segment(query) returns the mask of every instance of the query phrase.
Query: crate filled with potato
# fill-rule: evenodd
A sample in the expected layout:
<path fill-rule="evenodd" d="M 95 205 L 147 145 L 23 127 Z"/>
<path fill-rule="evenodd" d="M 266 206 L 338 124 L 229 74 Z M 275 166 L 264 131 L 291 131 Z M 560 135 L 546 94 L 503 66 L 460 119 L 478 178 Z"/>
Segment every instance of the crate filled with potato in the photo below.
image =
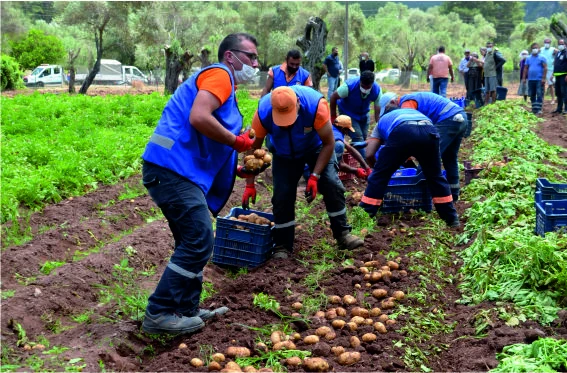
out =
<path fill-rule="evenodd" d="M 273 244 L 272 235 L 273 221 L 274 219 L 272 214 L 258 211 L 250 210 L 234 207 L 226 217 L 218 217 L 217 221 L 212 262 L 216 264 L 225 266 L 253 268 L 265 262 L 270 256 Z"/>

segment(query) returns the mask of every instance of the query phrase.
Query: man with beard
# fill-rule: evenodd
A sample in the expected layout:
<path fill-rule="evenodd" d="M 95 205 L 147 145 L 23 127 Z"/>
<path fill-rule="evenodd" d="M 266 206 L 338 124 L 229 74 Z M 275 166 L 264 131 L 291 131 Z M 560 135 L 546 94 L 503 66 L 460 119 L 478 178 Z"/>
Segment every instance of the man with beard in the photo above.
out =
<path fill-rule="evenodd" d="M 302 58 L 301 53 L 297 50 L 290 50 L 287 54 L 285 62 L 281 65 L 272 67 L 269 71 L 266 83 L 261 93 L 261 98 L 267 94 L 273 89 L 282 86 L 302 85 L 312 87 L 313 85 L 310 73 L 305 69 L 301 67 L 301 62 Z"/>

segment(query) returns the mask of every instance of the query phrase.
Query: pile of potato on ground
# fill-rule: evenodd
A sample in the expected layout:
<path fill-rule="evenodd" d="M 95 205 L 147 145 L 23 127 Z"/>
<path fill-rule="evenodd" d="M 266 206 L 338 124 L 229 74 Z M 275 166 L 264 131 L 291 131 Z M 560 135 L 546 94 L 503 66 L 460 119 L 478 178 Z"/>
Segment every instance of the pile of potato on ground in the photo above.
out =
<path fill-rule="evenodd" d="M 246 171 L 253 172 L 262 169 L 263 166 L 269 166 L 272 161 L 272 156 L 264 149 L 256 149 L 253 154 L 245 156 L 243 159 L 244 169 Z"/>
<path fill-rule="evenodd" d="M 248 215 L 246 215 L 242 214 L 237 217 L 230 217 L 229 220 L 236 221 L 240 221 L 261 225 L 269 225 L 273 226 L 275 224 L 266 218 L 258 215 L 256 213 L 252 213 Z"/>

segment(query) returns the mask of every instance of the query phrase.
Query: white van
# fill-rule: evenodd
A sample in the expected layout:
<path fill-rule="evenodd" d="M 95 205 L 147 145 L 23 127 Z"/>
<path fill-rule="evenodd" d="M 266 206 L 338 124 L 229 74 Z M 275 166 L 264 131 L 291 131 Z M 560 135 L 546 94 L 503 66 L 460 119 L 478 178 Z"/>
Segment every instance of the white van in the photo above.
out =
<path fill-rule="evenodd" d="M 131 84 L 132 81 L 141 81 L 147 84 L 148 80 L 147 78 L 137 67 L 133 66 L 122 65 L 120 61 L 107 59 L 101 59 L 100 69 L 95 78 L 93 83 L 98 84 Z M 85 80 L 88 75 L 88 73 L 75 74 L 75 81 L 79 83 Z"/>
<path fill-rule="evenodd" d="M 64 77 L 63 68 L 59 65 L 42 64 L 34 69 L 31 74 L 23 77 L 24 82 L 26 86 L 33 87 L 42 87 L 50 85 L 61 85 L 64 81 Z"/>

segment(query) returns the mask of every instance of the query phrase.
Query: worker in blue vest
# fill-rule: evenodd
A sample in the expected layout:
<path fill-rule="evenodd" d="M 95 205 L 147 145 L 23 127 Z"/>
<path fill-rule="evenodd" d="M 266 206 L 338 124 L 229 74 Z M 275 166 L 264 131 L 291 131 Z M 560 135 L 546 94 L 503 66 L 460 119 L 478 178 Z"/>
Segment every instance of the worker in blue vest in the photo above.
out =
<path fill-rule="evenodd" d="M 226 36 L 219 46 L 218 55 L 219 62 L 202 69 L 181 85 L 169 100 L 143 154 L 143 184 L 168 221 L 174 240 L 175 248 L 154 292 L 149 298 L 142 330 L 149 333 L 187 334 L 204 327 L 204 321 L 229 310 L 225 306 L 212 311 L 198 308 L 202 290 L 203 270 L 213 251 L 213 229 L 209 209 L 215 217 L 229 198 L 237 171 L 237 154 L 249 150 L 253 143 L 248 132 L 240 135 L 243 119 L 237 106 L 235 91 L 235 85 L 253 80 L 258 65 L 257 42 L 253 36 L 245 33 L 239 33 Z"/>
<path fill-rule="evenodd" d="M 374 103 L 374 117 L 377 124 L 380 110 L 379 103 L 381 95 L 381 88 L 374 80 L 374 73 L 365 70 L 360 77 L 350 78 L 331 95 L 330 101 L 331 121 L 333 122 L 337 115 L 337 105 L 339 113 L 351 117 L 353 127 L 356 131 L 351 134 L 351 138 L 354 143 L 364 142 L 367 137 L 370 120 L 370 104 Z M 365 154 L 364 148 L 359 151 L 364 158 Z"/>
<path fill-rule="evenodd" d="M 372 216 L 378 212 L 383 200 L 389 180 L 396 170 L 411 156 L 417 159 L 422 169 L 432 196 L 432 200 L 439 215 L 449 227 L 456 227 L 460 225 L 457 213 L 453 205 L 451 192 L 448 183 L 442 174 L 439 147 L 439 133 L 429 118 L 418 111 L 413 109 L 400 109 L 395 103 L 391 102 L 382 107 L 382 113 L 379 122 L 368 139 L 367 158 L 368 163 L 373 166 L 373 171 L 368 178 L 367 187 L 359 205 Z M 380 149 L 376 160 L 374 156 L 381 145 L 385 145 Z"/>
<path fill-rule="evenodd" d="M 290 50 L 287 54 L 285 62 L 280 65 L 272 67 L 269 71 L 265 86 L 261 93 L 261 98 L 273 89 L 282 86 L 302 85 L 312 87 L 313 83 L 309 72 L 301 66 L 302 57 L 300 51 L 296 50 Z"/>
<path fill-rule="evenodd" d="M 334 148 L 335 144 L 329 116 L 328 105 L 322 94 L 308 87 L 296 85 L 291 87 L 278 87 L 260 100 L 258 109 L 253 118 L 252 127 L 256 133 L 256 138 L 252 147 L 256 149 L 261 147 L 264 137 L 269 134 L 275 149 L 272 162 L 273 188 L 272 204 L 275 224 L 273 234 L 275 248 L 273 257 L 284 259 L 289 257 L 293 251 L 295 231 L 295 206 L 297 186 L 303 172 L 304 164 L 308 164 L 311 171 L 305 191 L 308 203 L 314 200 L 318 193 L 322 193 L 331 225 L 331 229 L 340 249 L 351 250 L 363 245 L 363 241 L 350 233 L 351 227 L 347 222 L 345 198 L 345 189 L 338 177 Z M 244 203 L 255 194 L 255 190 L 246 190 L 243 199 Z"/>
<path fill-rule="evenodd" d="M 461 143 L 467 128 L 467 120 L 466 114 L 463 108 L 446 98 L 430 92 L 417 92 L 404 95 L 399 98 L 395 93 L 389 92 L 382 97 L 381 105 L 385 105 L 388 103 L 398 104 L 401 108 L 408 108 L 415 109 L 429 118 L 437 128 L 440 138 L 440 151 L 443 166 L 446 172 L 446 178 L 450 186 L 453 201 L 457 201 L 460 193 L 458 157 Z"/>

